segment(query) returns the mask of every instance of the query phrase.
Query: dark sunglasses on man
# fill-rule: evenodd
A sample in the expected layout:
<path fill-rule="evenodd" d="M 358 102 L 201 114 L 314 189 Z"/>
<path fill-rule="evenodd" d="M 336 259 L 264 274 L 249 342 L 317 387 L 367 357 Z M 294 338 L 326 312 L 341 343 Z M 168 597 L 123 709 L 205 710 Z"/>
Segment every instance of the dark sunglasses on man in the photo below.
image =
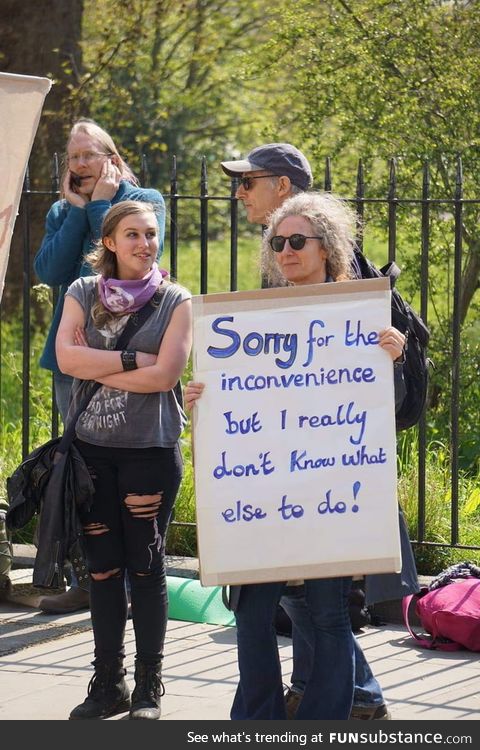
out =
<path fill-rule="evenodd" d="M 268 175 L 251 176 L 247 176 L 239 178 L 239 181 L 245 191 L 249 191 L 253 186 L 252 181 L 258 179 L 266 178 L 271 177 L 276 177 L 279 175 L 267 174 Z"/>
<path fill-rule="evenodd" d="M 306 243 L 307 239 L 316 239 L 320 240 L 323 238 L 316 236 L 307 236 L 297 233 L 295 233 L 287 237 L 281 235 L 273 236 L 269 241 L 273 251 L 279 253 L 283 251 L 286 241 L 288 240 L 291 249 L 297 251 L 302 250 Z"/>

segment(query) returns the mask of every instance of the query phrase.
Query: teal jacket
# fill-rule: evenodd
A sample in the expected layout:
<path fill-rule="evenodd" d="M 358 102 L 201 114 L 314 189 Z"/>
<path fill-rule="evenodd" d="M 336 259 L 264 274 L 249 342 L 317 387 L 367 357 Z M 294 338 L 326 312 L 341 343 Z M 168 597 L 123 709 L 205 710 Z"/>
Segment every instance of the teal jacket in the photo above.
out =
<path fill-rule="evenodd" d="M 135 200 L 149 202 L 154 205 L 159 227 L 159 257 L 163 251 L 165 224 L 165 205 L 163 197 L 157 190 L 137 187 L 122 179 L 117 192 L 111 201 L 103 200 L 90 201 L 84 208 L 73 206 L 65 200 L 54 202 L 46 217 L 46 233 L 34 260 L 34 270 L 40 281 L 52 287 L 60 287 L 59 297 L 53 316 L 52 322 L 40 361 L 42 367 L 59 373 L 55 350 L 55 339 L 63 309 L 65 292 L 70 284 L 78 277 L 92 275 L 92 270 L 85 260 L 85 256 L 92 250 L 93 242 L 100 238 L 101 225 L 104 215 L 111 206 L 123 200 Z"/>

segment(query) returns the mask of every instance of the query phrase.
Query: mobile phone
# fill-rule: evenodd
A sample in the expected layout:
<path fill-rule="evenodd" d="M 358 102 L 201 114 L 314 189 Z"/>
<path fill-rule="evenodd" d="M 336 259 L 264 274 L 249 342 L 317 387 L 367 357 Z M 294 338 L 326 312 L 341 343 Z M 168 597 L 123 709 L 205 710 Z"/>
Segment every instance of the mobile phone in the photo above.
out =
<path fill-rule="evenodd" d="M 70 181 L 72 189 L 73 189 L 80 186 L 82 181 L 80 176 L 77 175 L 73 173 L 71 173 Z"/>

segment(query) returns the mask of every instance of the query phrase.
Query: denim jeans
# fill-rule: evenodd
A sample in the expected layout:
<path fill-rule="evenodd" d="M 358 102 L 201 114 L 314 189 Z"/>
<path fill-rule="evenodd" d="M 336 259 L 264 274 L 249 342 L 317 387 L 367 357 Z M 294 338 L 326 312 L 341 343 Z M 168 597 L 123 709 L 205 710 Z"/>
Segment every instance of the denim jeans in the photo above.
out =
<path fill-rule="evenodd" d="M 305 581 L 305 598 L 312 622 L 314 646 L 310 661 L 311 666 L 304 693 L 296 718 L 320 720 L 347 719 L 350 713 L 353 698 L 354 680 L 354 651 L 347 599 L 351 584 L 351 578 L 337 578 Z M 243 585 L 236 613 L 238 657 L 240 679 L 231 711 L 231 719 L 238 720 L 267 719 L 286 719 L 281 669 L 274 623 L 277 606 L 286 584 L 280 583 Z"/>
<path fill-rule="evenodd" d="M 305 597 L 304 586 L 290 586 L 285 588 L 280 603 L 292 622 L 293 671 L 291 678 L 292 688 L 303 693 L 311 669 L 314 647 L 315 631 Z M 355 674 L 354 705 L 362 706 L 383 705 L 384 699 L 380 685 L 374 676 L 362 650 L 356 638 L 354 637 Z"/>

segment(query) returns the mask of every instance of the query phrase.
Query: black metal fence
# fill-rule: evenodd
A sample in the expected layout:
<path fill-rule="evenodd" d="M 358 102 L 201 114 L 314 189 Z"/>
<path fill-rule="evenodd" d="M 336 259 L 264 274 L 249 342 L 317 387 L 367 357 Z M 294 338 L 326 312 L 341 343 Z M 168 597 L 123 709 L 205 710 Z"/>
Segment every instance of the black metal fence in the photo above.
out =
<path fill-rule="evenodd" d="M 454 239 L 453 286 L 450 417 L 451 481 L 451 528 L 450 541 L 443 543 L 427 542 L 426 497 L 426 456 L 427 438 L 425 414 L 418 425 L 418 506 L 416 543 L 476 550 L 480 548 L 461 544 L 459 530 L 459 404 L 460 382 L 460 290 L 462 267 L 462 230 L 463 214 L 466 204 L 480 204 L 480 199 L 465 199 L 463 192 L 462 162 L 457 160 L 455 188 L 454 195 L 438 198 L 431 198 L 429 164 L 424 163 L 422 186 L 419 197 L 403 197 L 398 195 L 397 186 L 396 162 L 392 159 L 389 165 L 389 179 L 386 197 L 374 198 L 366 196 L 363 166 L 359 161 L 355 195 L 348 199 L 355 207 L 362 224 L 366 206 L 376 204 L 386 210 L 388 261 L 397 260 L 397 229 L 399 224 L 398 207 L 411 207 L 419 210 L 420 277 L 420 315 L 428 326 L 429 255 L 431 244 L 431 212 L 441 207 L 451 215 Z M 229 203 L 230 267 L 229 290 L 236 291 L 238 283 L 238 242 L 239 220 L 237 201 L 235 197 L 236 183 L 232 181 L 230 195 L 211 195 L 208 191 L 208 177 L 205 157 L 201 165 L 199 194 L 179 194 L 176 160 L 173 156 L 170 190 L 163 193 L 167 206 L 166 246 L 169 250 L 171 276 L 178 278 L 179 205 L 185 201 L 192 201 L 197 204 L 200 234 L 200 293 L 207 293 L 209 280 L 209 217 L 212 207 L 219 203 Z M 24 457 L 31 450 L 29 426 L 31 417 L 29 404 L 31 291 L 32 281 L 31 254 L 31 203 L 39 196 L 57 198 L 59 194 L 59 173 L 58 160 L 56 155 L 53 160 L 52 183 L 48 190 L 32 190 L 27 170 L 18 220 L 21 224 L 23 236 L 23 291 L 22 304 L 23 326 L 22 405 L 22 449 Z M 316 188 L 332 191 L 331 163 L 327 158 L 323 183 Z M 141 185 L 148 184 L 148 165 L 144 156 L 141 165 Z M 58 415 L 52 398 L 52 435 L 56 436 L 58 428 Z M 362 248 L 362 238 L 359 234 L 358 243 Z"/>

